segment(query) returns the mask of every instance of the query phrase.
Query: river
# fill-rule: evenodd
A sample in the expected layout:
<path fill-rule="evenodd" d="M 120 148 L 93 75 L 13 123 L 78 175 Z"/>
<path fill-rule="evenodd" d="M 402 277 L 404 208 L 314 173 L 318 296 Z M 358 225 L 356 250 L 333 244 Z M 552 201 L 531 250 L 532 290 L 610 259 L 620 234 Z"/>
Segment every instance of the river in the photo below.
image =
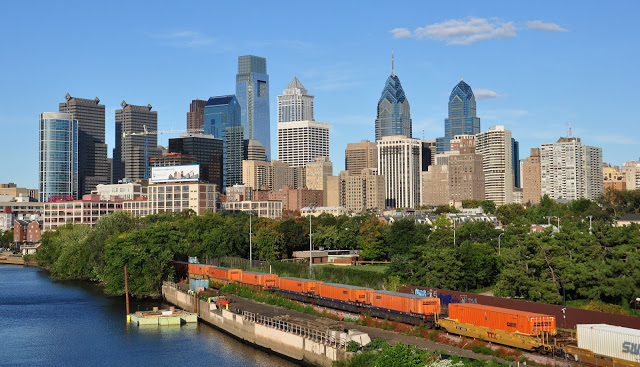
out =
<path fill-rule="evenodd" d="M 88 282 L 55 280 L 49 277 L 47 272 L 40 269 L 6 265 L 0 265 L 0 365 L 15 366 L 225 366 L 233 367 L 248 366 L 276 366 L 288 367 L 296 364 L 250 347 L 205 324 L 196 325 L 139 327 L 126 324 L 124 297 L 105 296 L 101 287 Z M 131 310 L 146 310 L 159 305 L 159 302 L 137 302 L 131 302 Z"/>

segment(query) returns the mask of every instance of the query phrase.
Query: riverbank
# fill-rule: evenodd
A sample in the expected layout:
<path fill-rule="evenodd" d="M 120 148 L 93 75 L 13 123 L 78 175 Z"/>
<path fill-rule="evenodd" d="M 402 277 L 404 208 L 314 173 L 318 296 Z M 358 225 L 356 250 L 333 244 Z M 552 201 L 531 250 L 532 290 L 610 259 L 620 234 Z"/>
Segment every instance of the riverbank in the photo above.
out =
<path fill-rule="evenodd" d="M 25 265 L 25 263 L 24 259 L 21 255 L 17 255 L 0 253 L 0 264 L 19 265 Z"/>

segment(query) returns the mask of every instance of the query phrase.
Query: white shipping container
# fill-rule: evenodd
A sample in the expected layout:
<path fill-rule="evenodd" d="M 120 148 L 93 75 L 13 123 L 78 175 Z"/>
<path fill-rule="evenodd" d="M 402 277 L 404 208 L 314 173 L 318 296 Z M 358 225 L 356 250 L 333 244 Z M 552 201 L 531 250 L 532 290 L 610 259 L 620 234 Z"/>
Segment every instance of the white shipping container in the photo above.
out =
<path fill-rule="evenodd" d="M 604 324 L 579 324 L 577 327 L 577 339 L 579 348 L 586 349 L 601 355 L 617 358 L 635 362 L 640 362 L 640 330 L 610 325 Z"/>

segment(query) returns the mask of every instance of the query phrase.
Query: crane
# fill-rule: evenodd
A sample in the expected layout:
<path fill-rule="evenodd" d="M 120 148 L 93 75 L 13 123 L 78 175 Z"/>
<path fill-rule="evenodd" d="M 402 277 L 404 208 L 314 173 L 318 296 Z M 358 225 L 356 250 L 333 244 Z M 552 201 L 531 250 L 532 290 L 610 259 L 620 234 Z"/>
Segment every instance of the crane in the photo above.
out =
<path fill-rule="evenodd" d="M 144 136 L 144 156 L 145 164 L 144 179 L 149 179 L 149 157 L 148 136 L 151 135 L 170 134 L 193 133 L 202 133 L 201 129 L 197 130 L 175 130 L 153 131 L 149 131 L 145 125 L 143 125 L 143 132 L 130 133 L 122 132 L 123 139 L 129 136 Z"/>

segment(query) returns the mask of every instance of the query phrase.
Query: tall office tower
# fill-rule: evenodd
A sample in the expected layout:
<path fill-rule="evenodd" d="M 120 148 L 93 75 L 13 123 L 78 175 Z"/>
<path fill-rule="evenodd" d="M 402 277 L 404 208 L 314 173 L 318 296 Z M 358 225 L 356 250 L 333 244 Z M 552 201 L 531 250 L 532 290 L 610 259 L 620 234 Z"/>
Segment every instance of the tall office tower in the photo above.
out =
<path fill-rule="evenodd" d="M 386 136 L 377 142 L 378 150 L 378 173 L 385 177 L 385 186 L 386 194 L 385 203 L 387 207 L 398 208 L 416 208 L 421 203 L 421 189 L 422 145 L 420 139 L 414 139 L 403 136 Z"/>
<path fill-rule="evenodd" d="M 294 78 L 283 92 L 283 94 L 277 96 L 278 110 L 278 122 L 307 121 L 314 121 L 313 104 L 314 96 L 308 94 L 308 92 L 296 77 Z"/>
<path fill-rule="evenodd" d="M 210 97 L 204 109 L 204 123 L 203 127 L 204 133 L 212 135 L 216 138 L 221 139 L 223 143 L 222 187 L 226 188 L 238 184 L 242 183 L 242 168 L 244 131 L 241 121 L 241 109 L 236 96 L 232 95 Z"/>
<path fill-rule="evenodd" d="M 308 162 L 312 162 L 316 158 L 329 156 L 329 123 L 313 121 L 298 121 L 296 122 L 288 122 L 278 123 L 278 156 L 279 160 L 295 167 L 304 167 Z"/>
<path fill-rule="evenodd" d="M 397 136 L 402 135 L 409 138 L 412 138 L 412 121 L 410 117 L 410 106 L 398 77 L 395 73 L 394 67 L 393 54 L 392 55 L 392 71 L 386 82 L 377 106 L 377 117 L 375 123 L 375 131 L 376 143 L 386 136 Z"/>
<path fill-rule="evenodd" d="M 78 193 L 78 123 L 70 113 L 59 113 L 47 112 L 40 114 L 39 121 L 40 128 L 39 141 L 39 201 L 44 202 L 55 200 L 61 197 L 77 199 Z"/>
<path fill-rule="evenodd" d="M 448 165 L 450 198 L 455 201 L 470 200 L 485 200 L 485 180 L 483 166 L 483 156 L 476 153 L 475 147 L 463 147 L 458 148 L 458 153 L 449 156 Z"/>
<path fill-rule="evenodd" d="M 541 178 L 541 195 L 547 194 L 553 199 L 561 199 L 572 200 L 583 198 L 594 200 L 603 193 L 602 168 L 602 148 L 581 145 L 581 139 L 576 137 L 561 138 L 555 143 L 542 144 L 540 154 Z"/>
<path fill-rule="evenodd" d="M 531 148 L 530 157 L 526 158 L 526 159 L 522 166 L 522 174 L 523 180 L 522 184 L 523 198 L 523 203 L 525 204 L 529 203 L 536 204 L 540 203 L 541 193 L 540 178 L 541 180 L 540 161 L 540 148 Z"/>
<path fill-rule="evenodd" d="M 243 160 L 266 161 L 266 151 L 264 147 L 258 140 L 254 139 L 243 140 Z"/>
<path fill-rule="evenodd" d="M 519 142 L 512 138 L 512 157 L 513 161 L 514 183 L 514 187 L 517 188 L 521 188 L 520 175 L 520 169 L 519 146 Z"/>
<path fill-rule="evenodd" d="M 109 174 L 109 168 L 107 160 L 107 146 L 105 143 L 105 106 L 100 104 L 100 100 L 96 97 L 95 99 L 85 99 L 73 97 L 68 94 L 65 97 L 66 102 L 59 104 L 59 113 L 71 113 L 78 124 L 78 195 L 90 194 L 92 190 L 95 190 L 98 184 L 107 184 L 111 182 L 111 177 Z"/>
<path fill-rule="evenodd" d="M 216 138 L 212 135 L 195 133 L 185 133 L 176 138 L 169 139 L 169 153 L 180 153 L 195 158 L 196 163 L 200 165 L 200 180 L 206 182 L 216 184 L 216 188 L 220 190 L 224 187 L 222 186 L 223 174 L 223 140 Z"/>
<path fill-rule="evenodd" d="M 512 203 L 514 186 L 511 131 L 506 130 L 504 126 L 498 125 L 489 128 L 487 132 L 480 133 L 476 135 L 476 151 L 483 156 L 483 167 L 485 182 L 485 200 L 492 200 L 497 206 Z"/>
<path fill-rule="evenodd" d="M 430 165 L 427 171 L 421 172 L 422 178 L 422 190 L 421 205 L 429 206 L 448 205 L 451 199 L 449 178 L 448 165 Z"/>
<path fill-rule="evenodd" d="M 428 171 L 428 167 L 435 164 L 436 152 L 436 140 L 422 140 L 422 171 Z"/>
<path fill-rule="evenodd" d="M 462 80 L 453 88 L 450 94 L 448 106 L 448 118 L 445 119 L 445 136 L 436 139 L 437 149 L 438 154 L 450 150 L 450 141 L 454 136 L 468 134 L 474 135 L 480 133 L 480 120 L 476 115 L 476 101 L 471 87 Z"/>
<path fill-rule="evenodd" d="M 357 175 L 361 174 L 362 170 L 366 168 L 373 168 L 377 169 L 378 164 L 377 157 L 377 146 L 375 142 L 371 142 L 368 140 L 363 140 L 358 143 L 348 143 L 345 152 L 345 170 L 349 171 L 351 175 Z"/>
<path fill-rule="evenodd" d="M 241 124 L 244 128 L 244 135 L 243 139 L 255 139 L 259 140 L 266 150 L 267 156 L 267 161 L 271 159 L 270 117 L 269 110 L 269 76 L 267 75 L 266 58 L 249 55 L 238 57 L 238 73 L 236 76 L 236 92 L 237 100 L 241 108 Z"/>
<path fill-rule="evenodd" d="M 640 189 L 640 161 L 626 161 L 621 169 L 625 177 L 626 185 L 626 190 L 631 190 Z"/>
<path fill-rule="evenodd" d="M 340 172 L 337 178 L 337 190 L 328 194 L 327 199 L 332 196 L 338 197 L 338 201 L 335 206 L 341 206 L 351 212 L 358 213 L 364 212 L 368 210 L 384 209 L 385 205 L 385 177 L 377 174 L 377 168 L 365 168 L 357 173 L 348 170 Z M 331 181 L 327 182 L 329 187 L 328 191 L 331 191 Z"/>
<path fill-rule="evenodd" d="M 191 102 L 190 106 L 190 110 L 187 114 L 187 131 L 194 133 L 201 133 L 203 128 L 204 120 L 204 109 L 206 105 L 207 101 L 195 99 Z"/>
<path fill-rule="evenodd" d="M 151 111 L 152 105 L 142 106 L 132 105 L 128 104 L 123 100 L 121 104 L 122 109 L 115 110 L 115 147 L 113 151 L 113 184 L 123 179 L 136 180 L 144 179 L 149 177 L 148 166 L 150 158 L 156 156 L 160 155 L 157 148 L 157 134 L 139 135 L 130 135 L 133 134 L 141 134 L 146 130 L 152 132 L 157 131 L 157 111 Z"/>

